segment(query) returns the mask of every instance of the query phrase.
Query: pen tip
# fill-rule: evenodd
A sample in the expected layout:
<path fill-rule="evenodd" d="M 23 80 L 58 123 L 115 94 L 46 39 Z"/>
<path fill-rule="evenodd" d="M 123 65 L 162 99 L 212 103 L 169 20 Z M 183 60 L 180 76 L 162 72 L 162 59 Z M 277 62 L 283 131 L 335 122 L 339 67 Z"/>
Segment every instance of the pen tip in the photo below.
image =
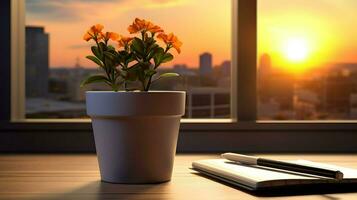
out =
<path fill-rule="evenodd" d="M 336 174 L 336 179 L 338 180 L 342 180 L 344 175 L 343 174 L 342 172 L 338 171 Z"/>

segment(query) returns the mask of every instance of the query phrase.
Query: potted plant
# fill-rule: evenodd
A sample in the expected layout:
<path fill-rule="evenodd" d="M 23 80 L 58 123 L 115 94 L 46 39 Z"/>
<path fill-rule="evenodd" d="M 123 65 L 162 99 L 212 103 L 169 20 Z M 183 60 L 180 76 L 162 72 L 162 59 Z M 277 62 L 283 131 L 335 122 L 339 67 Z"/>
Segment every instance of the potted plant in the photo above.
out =
<path fill-rule="evenodd" d="M 86 57 L 100 67 L 101 74 L 91 76 L 81 82 L 81 87 L 93 83 L 104 83 L 110 87 L 112 91 L 86 91 L 86 105 L 87 113 L 91 118 L 101 177 L 103 181 L 115 183 L 153 183 L 169 181 L 171 177 L 181 117 L 184 113 L 185 107 L 185 91 L 150 91 L 151 86 L 164 78 L 179 76 L 175 73 L 158 74 L 157 69 L 164 63 L 170 62 L 174 58 L 170 52 L 173 48 L 179 53 L 182 44 L 174 34 L 165 34 L 161 28 L 149 21 L 137 18 L 128 28 L 129 34 L 138 34 L 133 37 L 125 37 L 113 32 L 103 32 L 103 26 L 99 24 L 92 26 L 85 34 L 83 39 L 87 41 L 94 41 L 95 45 L 91 47 L 92 54 Z M 110 44 L 114 42 L 118 44 L 117 48 Z M 162 40 L 160 44 L 157 39 Z"/>

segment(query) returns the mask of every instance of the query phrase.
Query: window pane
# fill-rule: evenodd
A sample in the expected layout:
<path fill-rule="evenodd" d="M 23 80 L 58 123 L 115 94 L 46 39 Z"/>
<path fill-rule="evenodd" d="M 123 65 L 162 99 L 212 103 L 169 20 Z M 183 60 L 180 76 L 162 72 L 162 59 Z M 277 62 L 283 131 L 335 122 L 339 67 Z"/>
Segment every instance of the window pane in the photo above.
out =
<path fill-rule="evenodd" d="M 90 44 L 82 40 L 83 33 L 92 25 L 98 23 L 104 24 L 106 30 L 111 30 L 128 36 L 127 26 L 137 17 L 151 20 L 169 32 L 174 32 L 183 42 L 182 53 L 178 55 L 174 51 L 175 59 L 161 68 L 159 73 L 169 72 L 178 72 L 182 77 L 164 80 L 154 86 L 153 90 L 187 90 L 187 99 L 186 118 L 230 118 L 230 96 L 231 60 L 232 2 L 228 0 L 223 1 L 215 0 L 197 0 L 193 1 L 181 0 L 156 1 L 152 0 L 93 0 L 89 1 L 77 0 L 25 0 L 26 4 L 26 118 L 86 118 L 84 90 L 111 90 L 102 84 L 94 84 L 83 89 L 79 88 L 80 81 L 89 75 L 98 73 L 95 65 L 85 58 L 90 52 Z"/>
<path fill-rule="evenodd" d="M 258 0 L 258 97 L 258 118 L 262 120 L 332 120 L 357 119 L 357 30 L 356 26 L 357 10 L 357 0 L 312 0 L 308 1 L 302 0 Z"/>

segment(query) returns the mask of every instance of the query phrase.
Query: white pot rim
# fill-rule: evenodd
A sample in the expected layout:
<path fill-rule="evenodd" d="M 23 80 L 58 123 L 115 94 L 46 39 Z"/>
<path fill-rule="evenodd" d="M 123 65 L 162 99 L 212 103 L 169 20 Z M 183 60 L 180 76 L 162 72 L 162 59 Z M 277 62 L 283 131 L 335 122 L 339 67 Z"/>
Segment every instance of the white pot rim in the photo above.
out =
<path fill-rule="evenodd" d="M 87 91 L 86 94 L 86 100 L 87 114 L 92 117 L 108 117 L 131 116 L 180 116 L 184 115 L 185 111 L 185 104 L 186 92 L 182 91 L 161 91 L 139 92 L 129 92 L 121 91 L 123 92 L 105 91 Z"/>

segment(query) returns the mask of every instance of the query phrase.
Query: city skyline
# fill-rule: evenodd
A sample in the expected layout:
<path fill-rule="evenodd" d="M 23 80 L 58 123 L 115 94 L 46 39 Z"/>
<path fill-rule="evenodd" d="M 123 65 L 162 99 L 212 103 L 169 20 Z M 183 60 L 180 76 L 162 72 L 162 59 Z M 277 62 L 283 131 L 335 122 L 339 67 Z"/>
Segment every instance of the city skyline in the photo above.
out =
<path fill-rule="evenodd" d="M 91 75 L 98 73 L 97 69 L 85 68 L 81 67 L 78 58 L 73 68 L 50 68 L 48 63 L 49 59 L 49 45 L 48 40 L 52 36 L 45 32 L 43 27 L 26 26 L 26 93 L 26 118 L 85 118 L 85 90 L 101 91 L 109 89 L 105 84 L 96 84 L 88 85 L 84 88 L 79 86 L 81 81 Z M 178 82 L 167 82 L 162 86 L 157 85 L 153 87 L 153 90 L 186 90 L 187 98 L 186 118 L 225 118 L 230 116 L 230 75 L 231 61 L 223 61 L 221 65 L 213 70 L 212 61 L 212 55 L 207 52 L 199 55 L 200 63 L 199 70 L 188 68 L 187 65 L 175 65 L 170 71 L 180 73 L 182 78 L 175 80 Z M 165 73 L 166 68 L 156 70 L 160 74 Z M 202 102 L 197 105 L 197 101 Z"/>
<path fill-rule="evenodd" d="M 212 57 L 212 64 L 214 60 L 214 54 L 213 56 L 210 52 L 204 51 L 206 52 L 202 52 L 197 55 L 198 64 L 197 66 L 193 66 L 189 65 L 186 63 L 175 63 L 173 62 L 165 65 L 163 68 L 166 69 L 174 68 L 176 66 L 184 66 L 188 68 L 195 69 L 199 70 L 200 66 L 199 62 L 200 58 L 200 55 L 203 54 L 207 53 L 211 55 Z M 96 65 L 91 63 L 91 65 L 89 66 L 82 66 L 81 62 L 82 60 L 86 60 L 88 58 L 84 58 L 76 57 L 71 65 L 63 66 L 48 66 L 51 68 L 75 68 L 78 63 L 79 63 L 81 67 L 94 69 L 98 67 Z M 232 61 L 228 59 L 223 59 L 222 62 L 216 62 L 213 64 L 211 65 L 212 69 L 215 67 L 219 67 L 225 63 L 228 62 Z"/>
<path fill-rule="evenodd" d="M 295 119 L 319 119 L 352 118 L 357 115 L 356 105 L 357 101 L 357 63 L 340 63 L 330 66 L 329 70 L 315 70 L 308 76 L 294 76 L 287 71 L 274 69 L 272 64 L 274 61 L 269 54 L 264 54 L 259 58 L 258 67 L 258 115 L 260 119 L 276 119 L 280 120 Z M 77 60 L 74 68 L 48 69 L 48 44 L 42 41 L 49 36 L 42 27 L 26 27 L 26 34 L 28 39 L 26 43 L 26 71 L 31 73 L 26 73 L 26 83 L 32 78 L 40 76 L 44 78 L 38 83 L 34 80 L 30 81 L 27 88 L 33 91 L 44 91 L 40 94 L 34 94 L 28 93 L 26 102 L 27 116 L 36 118 L 41 117 L 86 117 L 83 109 L 85 90 L 71 86 L 78 85 L 83 78 L 93 73 L 97 73 L 94 69 L 82 68 Z M 212 63 L 213 55 L 208 52 L 204 52 L 198 56 L 200 61 L 199 69 L 190 69 L 185 65 L 175 65 L 172 70 L 185 77 L 176 83 L 167 82 L 166 86 L 155 88 L 160 90 L 186 90 L 191 103 L 187 103 L 188 107 L 186 117 L 193 118 L 207 117 L 211 118 L 220 117 L 229 117 L 230 105 L 230 73 L 231 63 L 229 59 L 213 69 Z M 89 90 L 107 90 L 103 85 L 93 85 Z M 48 94 L 45 89 L 49 83 Z M 36 48 L 36 52 L 31 50 Z"/>

